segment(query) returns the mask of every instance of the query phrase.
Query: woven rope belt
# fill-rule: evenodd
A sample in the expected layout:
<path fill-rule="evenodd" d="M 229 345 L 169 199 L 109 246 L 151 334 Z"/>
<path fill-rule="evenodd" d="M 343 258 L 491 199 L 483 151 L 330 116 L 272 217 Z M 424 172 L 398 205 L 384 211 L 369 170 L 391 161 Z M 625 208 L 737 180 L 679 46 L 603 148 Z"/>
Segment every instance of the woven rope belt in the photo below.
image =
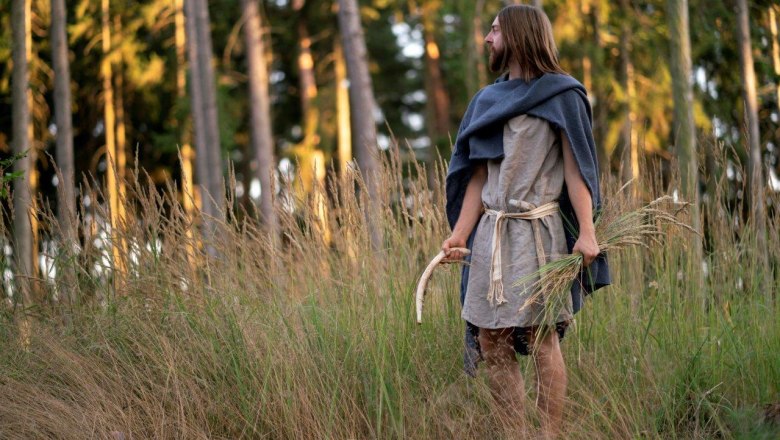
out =
<path fill-rule="evenodd" d="M 491 209 L 486 209 L 484 214 L 495 216 L 495 221 L 491 249 L 491 265 L 490 272 L 491 276 L 487 299 L 492 304 L 501 304 L 507 302 L 503 293 L 501 251 L 501 245 L 504 221 L 510 219 L 531 220 L 539 268 L 545 264 L 546 260 L 541 233 L 541 223 L 540 219 L 558 212 L 559 208 L 558 202 L 551 202 L 538 207 L 530 203 L 522 201 L 510 200 L 509 204 L 520 209 L 522 211 L 509 213 Z"/>

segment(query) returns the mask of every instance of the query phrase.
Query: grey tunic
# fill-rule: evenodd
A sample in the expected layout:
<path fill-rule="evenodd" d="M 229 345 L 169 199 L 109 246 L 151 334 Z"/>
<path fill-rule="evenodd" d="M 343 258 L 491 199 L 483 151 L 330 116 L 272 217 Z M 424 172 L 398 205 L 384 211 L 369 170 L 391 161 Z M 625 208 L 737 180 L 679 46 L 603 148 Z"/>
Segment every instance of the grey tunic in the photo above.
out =
<path fill-rule="evenodd" d="M 533 292 L 528 286 L 515 286 L 518 278 L 538 271 L 538 263 L 531 221 L 519 219 L 508 219 L 504 221 L 501 245 L 502 274 L 505 303 L 494 305 L 487 298 L 490 281 L 491 249 L 495 219 L 494 215 L 483 215 L 478 223 L 472 249 L 470 272 L 462 315 L 465 320 L 481 328 L 529 327 L 542 323 L 543 304 L 532 304 L 519 311 Z M 559 199 L 564 181 L 564 168 L 560 134 L 545 120 L 526 115 L 520 115 L 508 121 L 503 128 L 504 160 L 487 162 L 488 176 L 482 191 L 482 201 L 485 208 L 509 212 L 517 212 L 516 201 L 523 201 L 539 206 Z M 554 260 L 568 253 L 561 216 L 557 212 L 542 219 L 541 233 L 547 262 Z M 554 322 L 560 322 L 572 319 L 572 299 L 567 295 L 568 299 Z"/>

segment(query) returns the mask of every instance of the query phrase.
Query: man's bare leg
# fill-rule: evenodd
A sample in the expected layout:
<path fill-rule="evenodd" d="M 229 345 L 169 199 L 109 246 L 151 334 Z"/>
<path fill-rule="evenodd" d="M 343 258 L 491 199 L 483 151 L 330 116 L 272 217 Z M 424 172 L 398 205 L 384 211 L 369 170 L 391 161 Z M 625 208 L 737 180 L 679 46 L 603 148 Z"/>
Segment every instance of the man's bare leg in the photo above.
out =
<path fill-rule="evenodd" d="M 542 420 L 542 428 L 547 438 L 553 438 L 560 432 L 567 384 L 567 375 L 561 351 L 557 332 L 553 329 L 549 329 L 537 337 L 531 334 L 532 348 L 532 354 L 536 371 L 537 406 Z M 538 339 L 536 343 L 532 342 Z"/>
<path fill-rule="evenodd" d="M 524 418 L 524 403 L 525 397 L 524 384 L 515 353 L 513 342 L 513 329 L 509 328 L 502 329 L 479 329 L 479 342 L 491 392 L 497 404 L 502 411 L 502 415 L 511 426 L 522 422 Z"/>

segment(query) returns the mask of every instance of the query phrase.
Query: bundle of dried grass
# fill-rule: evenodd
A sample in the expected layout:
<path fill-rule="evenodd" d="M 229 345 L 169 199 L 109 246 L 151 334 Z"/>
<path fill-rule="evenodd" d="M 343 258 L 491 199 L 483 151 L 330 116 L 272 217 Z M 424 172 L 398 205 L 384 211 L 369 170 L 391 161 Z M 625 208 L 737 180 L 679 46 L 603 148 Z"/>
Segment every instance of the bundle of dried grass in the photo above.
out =
<path fill-rule="evenodd" d="M 650 243 L 660 243 L 664 236 L 665 227 L 670 226 L 684 229 L 697 234 L 699 233 L 678 218 L 681 212 L 685 211 L 690 204 L 685 202 L 674 201 L 671 196 L 663 196 L 640 208 L 624 212 L 619 203 L 607 204 L 594 225 L 597 241 L 601 252 L 611 254 L 636 246 L 648 247 Z M 534 272 L 520 278 L 513 284 L 517 286 L 526 286 L 534 292 L 520 309 L 520 311 L 535 304 L 544 304 L 544 322 L 550 324 L 558 316 L 558 312 L 567 299 L 573 282 L 583 269 L 583 256 L 578 253 L 564 256 L 544 265 Z"/>

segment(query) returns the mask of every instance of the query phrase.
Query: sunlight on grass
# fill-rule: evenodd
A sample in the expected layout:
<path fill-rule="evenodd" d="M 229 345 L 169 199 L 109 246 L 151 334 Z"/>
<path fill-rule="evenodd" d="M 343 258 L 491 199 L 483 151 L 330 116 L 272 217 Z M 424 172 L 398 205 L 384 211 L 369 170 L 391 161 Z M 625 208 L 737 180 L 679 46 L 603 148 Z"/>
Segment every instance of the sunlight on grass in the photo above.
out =
<path fill-rule="evenodd" d="M 20 334 L 20 310 L 5 309 L 0 326 L 0 438 L 107 438 L 113 430 L 134 438 L 500 438 L 513 435 L 494 418 L 491 399 L 484 378 L 470 379 L 461 371 L 463 327 L 458 299 L 459 267 L 451 266 L 433 274 L 423 325 L 415 324 L 413 290 L 423 268 L 447 234 L 440 184 L 434 197 L 403 197 L 429 193 L 423 170 L 406 167 L 393 155 L 382 173 L 382 212 L 369 213 L 373 223 L 382 228 L 384 242 L 378 251 L 373 250 L 355 180 L 336 181 L 329 192 L 328 222 L 318 221 L 312 201 L 298 200 L 298 211 L 281 210 L 282 240 L 272 240 L 248 212 L 232 212 L 207 244 L 183 211 L 173 191 L 159 193 L 136 180 L 131 183 L 135 203 L 127 204 L 129 223 L 108 238 L 137 244 L 115 291 L 111 261 L 105 262 L 94 225 L 82 220 L 83 250 L 54 256 L 58 271 L 76 274 L 72 285 L 58 285 L 57 290 L 75 293 L 76 305 L 54 300 L 28 312 L 31 330 Z M 734 214 L 710 205 L 704 289 L 698 286 L 702 262 L 690 261 L 689 247 L 696 236 L 680 228 L 668 228 L 662 245 L 642 239 L 643 247 L 610 255 L 615 285 L 590 297 L 562 344 L 570 375 L 565 433 L 570 438 L 776 438 L 780 429 L 763 418 L 763 406 L 780 401 L 780 317 L 777 304 L 756 287 L 763 275 L 755 262 L 759 252 L 768 252 L 776 265 L 779 245 L 777 217 L 769 218 L 769 249 L 757 251 L 750 228 L 733 229 Z M 641 203 L 627 196 L 615 199 L 623 210 Z M 41 281 L 41 297 L 52 298 L 54 284 Z M 322 224 L 329 225 L 333 243 L 323 240 Z M 645 194 L 650 201 L 666 192 L 658 188 Z M 53 216 L 42 213 L 52 232 L 57 230 Z M 605 194 L 614 194 L 618 184 L 607 181 Z M 534 373 L 526 359 L 520 362 L 526 376 Z M 648 178 L 641 188 L 659 186 Z"/>

